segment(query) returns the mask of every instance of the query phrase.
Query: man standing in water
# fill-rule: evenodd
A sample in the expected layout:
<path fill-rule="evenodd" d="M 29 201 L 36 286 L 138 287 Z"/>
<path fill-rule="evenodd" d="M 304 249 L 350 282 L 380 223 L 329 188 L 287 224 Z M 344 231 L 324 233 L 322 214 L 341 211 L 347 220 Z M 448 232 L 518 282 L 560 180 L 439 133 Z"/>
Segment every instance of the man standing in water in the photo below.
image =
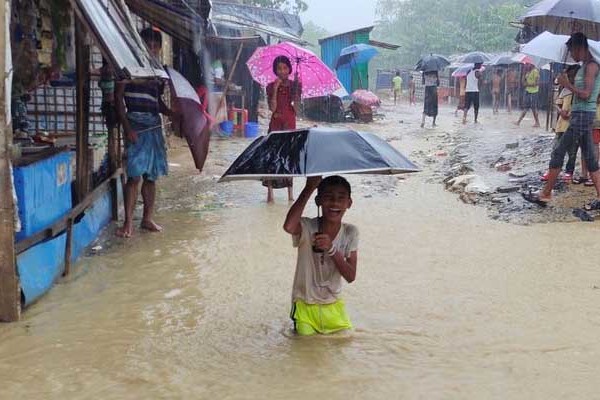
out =
<path fill-rule="evenodd" d="M 463 119 L 462 123 L 466 125 L 467 119 L 467 115 L 471 105 L 473 105 L 474 111 L 474 123 L 478 123 L 478 116 L 480 103 L 479 98 L 479 80 L 482 75 L 480 70 L 482 66 L 482 63 L 476 63 L 473 69 L 468 73 L 466 77 L 465 100 L 465 104 L 463 112 Z"/>
<path fill-rule="evenodd" d="M 154 232 L 160 232 L 163 228 L 154 222 L 154 214 L 156 191 L 156 181 L 159 177 L 167 174 L 168 168 L 160 113 L 167 115 L 172 114 L 161 98 L 164 87 L 163 83 L 155 80 L 147 80 L 132 82 L 119 82 L 116 87 L 115 95 L 117 111 L 125 133 L 127 165 L 127 175 L 128 179 L 125 190 L 125 218 L 124 225 L 117 230 L 117 235 L 125 238 L 133 236 L 133 214 L 137 200 L 139 187 L 142 180 L 141 191 L 144 204 L 141 228 Z M 161 33 L 150 28 L 146 28 L 139 33 L 145 42 L 152 56 L 159 60 L 162 43 Z"/>
<path fill-rule="evenodd" d="M 600 210 L 600 175 L 597 156 L 594 150 L 594 144 L 592 136 L 592 129 L 596 111 L 596 100 L 600 91 L 599 65 L 593 58 L 589 50 L 586 36 L 581 33 L 574 33 L 566 43 L 571 55 L 576 62 L 582 62 L 582 66 L 578 71 L 575 77 L 574 84 L 570 82 L 567 74 L 563 73 L 558 79 L 559 84 L 573 93 L 573 100 L 570 119 L 570 124 L 566 131 L 561 136 L 551 155 L 551 159 L 549 164 L 548 179 L 542 190 L 538 193 L 524 193 L 523 198 L 544 207 L 551 199 L 552 190 L 563 165 L 565 156 L 572 147 L 575 140 L 579 138 L 582 156 L 585 161 L 596 190 L 596 198 L 583 207 L 587 210 Z"/>
<path fill-rule="evenodd" d="M 532 64 L 527 63 L 525 67 L 526 72 L 523 83 L 525 88 L 525 96 L 523 102 L 523 111 L 515 125 L 520 125 L 528 110 L 531 109 L 535 122 L 533 127 L 540 127 L 537 108 L 539 87 L 539 82 L 540 74 L 538 69 Z"/>

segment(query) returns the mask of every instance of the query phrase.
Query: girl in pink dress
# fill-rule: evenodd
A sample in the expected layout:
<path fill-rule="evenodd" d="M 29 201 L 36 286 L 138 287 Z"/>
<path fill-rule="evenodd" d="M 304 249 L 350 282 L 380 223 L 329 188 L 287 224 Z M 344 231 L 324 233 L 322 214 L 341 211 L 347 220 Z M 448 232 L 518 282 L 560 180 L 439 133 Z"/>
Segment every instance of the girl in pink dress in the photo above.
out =
<path fill-rule="evenodd" d="M 285 56 L 277 56 L 273 63 L 273 71 L 278 78 L 269 84 L 266 89 L 269 108 L 272 114 L 268 132 L 286 130 L 292 130 L 296 129 L 296 115 L 301 96 L 301 83 L 298 81 L 290 81 L 289 76 L 292 70 L 292 66 L 290 60 Z M 268 188 L 267 203 L 273 202 L 273 189 L 288 188 L 288 199 L 293 202 L 293 182 L 291 178 L 284 178 L 280 179 L 264 179 L 262 184 Z"/>

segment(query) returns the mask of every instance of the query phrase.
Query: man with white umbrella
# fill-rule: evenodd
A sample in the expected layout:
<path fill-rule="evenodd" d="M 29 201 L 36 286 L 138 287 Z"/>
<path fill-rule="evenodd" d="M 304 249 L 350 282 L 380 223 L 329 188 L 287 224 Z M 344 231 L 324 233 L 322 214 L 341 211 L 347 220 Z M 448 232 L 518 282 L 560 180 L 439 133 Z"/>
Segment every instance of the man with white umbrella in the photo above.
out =
<path fill-rule="evenodd" d="M 574 95 L 571 114 L 570 125 L 566 132 L 562 135 L 552 153 L 549 165 L 548 179 L 542 190 L 538 193 L 524 193 L 523 196 L 525 200 L 544 206 L 551 200 L 552 190 L 563 165 L 565 156 L 574 143 L 575 139 L 579 138 L 582 156 L 586 163 L 596 190 L 596 199 L 583 206 L 587 210 L 600 210 L 600 175 L 597 156 L 594 151 L 594 144 L 592 138 L 592 127 L 596 112 L 596 103 L 600 90 L 599 65 L 594 59 L 589 49 L 586 36 L 581 33 L 573 33 L 566 44 L 571 55 L 576 62 L 582 62 L 582 66 L 577 73 L 573 85 L 569 80 L 566 74 L 562 74 L 558 79 L 560 85 L 570 90 Z"/>

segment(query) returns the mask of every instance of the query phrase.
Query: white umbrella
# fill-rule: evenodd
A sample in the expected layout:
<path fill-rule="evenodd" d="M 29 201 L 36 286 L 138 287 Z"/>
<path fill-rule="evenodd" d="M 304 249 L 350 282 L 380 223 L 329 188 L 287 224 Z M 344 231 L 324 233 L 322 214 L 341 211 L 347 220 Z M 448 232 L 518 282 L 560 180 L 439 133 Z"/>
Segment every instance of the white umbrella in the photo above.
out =
<path fill-rule="evenodd" d="M 566 45 L 567 40 L 569 40 L 570 36 L 554 34 L 546 31 L 536 37 L 529 42 L 521 46 L 521 53 L 541 58 L 550 61 L 562 63 L 575 63 L 575 62 L 568 52 Z M 590 51 L 595 60 L 600 62 L 600 42 L 588 39 L 588 43 Z"/>
<path fill-rule="evenodd" d="M 574 32 L 583 32 L 588 37 L 595 40 L 600 40 L 600 2 L 597 0 L 543 0 L 531 7 L 526 14 L 520 17 L 520 22 L 536 31 L 549 31 L 556 34 L 570 34 Z"/>

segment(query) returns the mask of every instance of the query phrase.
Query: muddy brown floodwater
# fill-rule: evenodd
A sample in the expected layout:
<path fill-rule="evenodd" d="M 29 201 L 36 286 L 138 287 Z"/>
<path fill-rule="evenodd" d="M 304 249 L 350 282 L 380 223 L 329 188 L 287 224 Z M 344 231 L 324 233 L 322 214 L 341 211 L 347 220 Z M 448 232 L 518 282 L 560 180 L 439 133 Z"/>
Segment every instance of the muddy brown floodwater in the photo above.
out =
<path fill-rule="evenodd" d="M 281 228 L 288 206 L 284 192 L 278 191 L 275 205 L 265 205 L 266 191 L 256 182 L 217 184 L 215 179 L 248 143 L 245 139 L 214 140 L 208 166 L 204 175 L 193 174 L 189 154 L 177 141 L 171 154 L 171 176 L 161 181 L 158 220 L 165 228 L 164 234 L 138 234 L 132 240 L 117 240 L 108 231 L 101 241 L 102 250 L 79 261 L 72 275 L 25 312 L 21 322 L 0 325 L 0 398 L 51 399 L 476 399 L 590 399 L 599 397 L 600 349 L 600 268 L 596 258 L 598 223 L 563 223 L 519 225 L 492 220 L 484 207 L 465 205 L 432 177 L 439 163 L 423 164 L 423 173 L 398 177 L 351 176 L 355 203 L 345 218 L 359 227 L 361 234 L 357 281 L 345 287 L 345 299 L 356 330 L 346 335 L 301 339 L 292 335 L 288 317 L 295 256 L 290 239 Z M 442 109 L 438 129 L 419 129 L 420 109 L 402 105 L 395 109 L 384 107 L 386 118 L 360 127 L 384 136 L 407 155 L 433 152 L 445 143 L 442 135 L 470 131 L 474 125 L 461 126 L 448 107 Z M 497 121 L 485 108 L 476 133 L 484 136 L 488 127 L 498 130 Z M 516 134 L 530 135 L 527 129 L 511 130 Z M 316 209 L 310 206 L 306 214 L 315 215 Z"/>

